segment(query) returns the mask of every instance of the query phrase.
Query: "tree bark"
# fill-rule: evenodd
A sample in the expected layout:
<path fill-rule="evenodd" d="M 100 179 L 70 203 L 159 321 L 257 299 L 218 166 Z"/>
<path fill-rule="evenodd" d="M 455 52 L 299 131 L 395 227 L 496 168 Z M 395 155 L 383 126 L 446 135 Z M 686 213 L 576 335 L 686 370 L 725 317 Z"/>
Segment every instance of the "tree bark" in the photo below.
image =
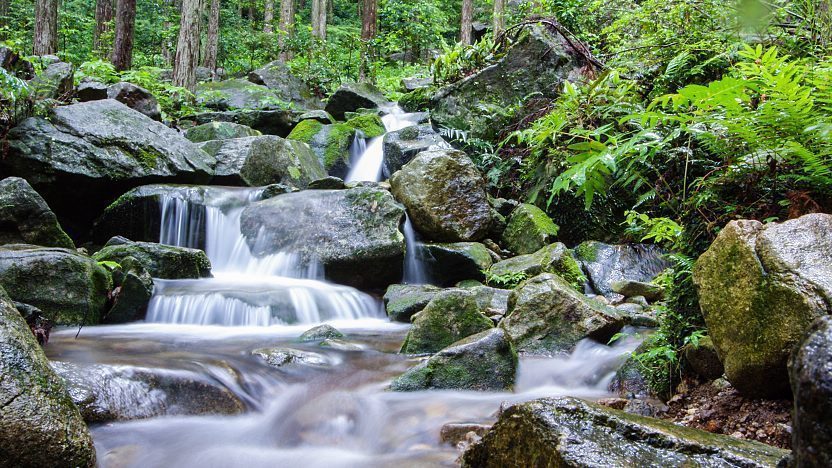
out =
<path fill-rule="evenodd" d="M 206 46 L 203 63 L 205 67 L 212 71 L 212 75 L 216 76 L 218 50 L 219 40 L 220 8 L 220 0 L 211 0 L 210 13 L 207 32 L 206 42 Z"/>
<path fill-rule="evenodd" d="M 327 0 L 312 0 L 312 15 L 311 19 L 312 25 L 312 32 L 313 36 L 325 42 L 326 38 L 327 8 Z"/>
<path fill-rule="evenodd" d="M 293 54 L 288 50 L 287 41 L 292 35 L 294 31 L 294 14 L 295 16 L 294 0 L 281 0 L 280 7 L 279 34 L 278 39 L 278 43 L 280 50 L 280 60 L 284 62 L 291 60 Z"/>
<path fill-rule="evenodd" d="M 462 0 L 461 17 L 461 23 L 460 42 L 467 45 L 472 45 L 472 39 L 473 5 L 473 0 Z"/>
<path fill-rule="evenodd" d="M 362 23 L 361 40 L 362 44 L 359 71 L 359 81 L 371 81 L 370 71 L 369 63 L 371 59 L 371 41 L 375 38 L 377 27 L 377 0 L 362 0 Z"/>
<path fill-rule="evenodd" d="M 95 21 L 96 23 L 94 32 L 93 49 L 103 56 L 108 56 L 107 52 L 104 50 L 105 46 L 102 42 L 102 36 L 108 32 L 112 26 L 111 22 L 112 22 L 114 15 L 113 0 L 96 0 Z"/>
<path fill-rule="evenodd" d="M 196 77 L 195 70 L 197 66 L 199 57 L 200 25 L 200 0 L 183 0 L 182 5 L 180 28 L 174 65 L 173 82 L 175 86 L 183 87 L 193 92 L 196 86 Z"/>
<path fill-rule="evenodd" d="M 58 0 L 35 0 L 35 25 L 33 43 L 33 51 L 34 55 L 47 55 L 57 53 L 57 30 Z"/>
<path fill-rule="evenodd" d="M 9 14 L 10 8 L 10 0 L 0 0 L 0 28 L 4 28 L 4 27 L 8 26 L 8 20 L 7 18 Z M 2 34 L 0 34 L 0 39 L 5 39 L 5 37 L 2 37 Z"/>
<path fill-rule="evenodd" d="M 494 39 L 505 30 L 505 0 L 493 0 L 493 33 Z"/>
<path fill-rule="evenodd" d="M 135 27 L 136 0 L 117 0 L 116 6 L 115 29 L 115 35 L 111 60 L 115 68 L 120 71 L 129 69 L 132 65 L 133 40 Z"/>
<path fill-rule="evenodd" d="M 264 5 L 264 18 L 263 33 L 273 33 L 274 7 L 274 0 L 265 0 Z"/>

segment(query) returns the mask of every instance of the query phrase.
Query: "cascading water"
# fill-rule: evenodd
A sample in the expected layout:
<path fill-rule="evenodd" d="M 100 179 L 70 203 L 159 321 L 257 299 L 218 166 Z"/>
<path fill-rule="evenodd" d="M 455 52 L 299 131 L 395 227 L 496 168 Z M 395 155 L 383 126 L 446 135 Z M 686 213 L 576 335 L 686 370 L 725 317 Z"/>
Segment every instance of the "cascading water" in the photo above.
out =
<path fill-rule="evenodd" d="M 350 159 L 352 167 L 346 178 L 346 182 L 363 181 L 379 182 L 381 178 L 383 158 L 383 135 L 366 141 L 362 136 L 357 135 L 351 147 Z M 405 113 L 397 106 L 386 109 L 387 113 L 381 118 L 387 132 L 396 131 L 417 124 L 416 114 Z"/>
<path fill-rule="evenodd" d="M 429 284 L 429 276 L 423 260 L 421 257 L 422 250 L 417 238 L 416 232 L 411 221 L 409 216 L 406 215 L 403 229 L 403 233 L 405 238 L 406 248 L 403 272 L 403 282 L 407 284 Z"/>

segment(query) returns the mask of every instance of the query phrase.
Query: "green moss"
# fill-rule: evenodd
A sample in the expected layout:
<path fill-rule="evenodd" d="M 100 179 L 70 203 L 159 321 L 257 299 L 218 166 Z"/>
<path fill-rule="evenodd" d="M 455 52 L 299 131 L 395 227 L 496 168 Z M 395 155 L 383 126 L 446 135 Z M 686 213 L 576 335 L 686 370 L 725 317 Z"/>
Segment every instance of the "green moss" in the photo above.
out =
<path fill-rule="evenodd" d="M 431 102 L 431 98 L 435 91 L 433 88 L 428 87 L 426 88 L 420 88 L 405 94 L 399 99 L 399 105 L 406 111 L 411 112 L 424 111 L 429 110 Z"/>
<path fill-rule="evenodd" d="M 540 208 L 529 204 L 521 204 L 512 212 L 502 239 L 508 248 L 517 254 L 528 254 L 536 251 L 555 240 L 559 228 Z"/>
<path fill-rule="evenodd" d="M 324 124 L 316 120 L 304 120 L 297 124 L 287 137 L 289 139 L 303 142 L 310 144 L 321 131 Z"/>
<path fill-rule="evenodd" d="M 373 114 L 365 114 L 352 118 L 346 122 L 346 124 L 357 130 L 361 131 L 365 138 L 373 138 L 381 136 L 387 132 L 380 117 L 376 114 L 372 113 Z"/>
<path fill-rule="evenodd" d="M 473 294 L 469 292 L 460 290 L 448 290 L 436 295 L 425 308 L 422 312 L 413 317 L 413 325 L 402 347 L 401 352 L 411 354 L 436 352 L 463 338 L 493 327 L 491 320 L 484 316 L 480 311 Z"/>
<path fill-rule="evenodd" d="M 597 260 L 598 250 L 600 244 L 593 241 L 588 241 L 582 243 L 575 248 L 575 253 L 578 259 L 587 262 L 593 262 Z"/>

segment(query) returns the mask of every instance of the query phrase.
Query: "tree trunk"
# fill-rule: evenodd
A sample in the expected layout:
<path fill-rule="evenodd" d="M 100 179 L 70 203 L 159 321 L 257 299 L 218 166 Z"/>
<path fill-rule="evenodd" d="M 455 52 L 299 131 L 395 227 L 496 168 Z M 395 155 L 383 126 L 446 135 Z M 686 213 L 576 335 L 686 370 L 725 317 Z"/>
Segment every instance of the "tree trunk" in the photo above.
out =
<path fill-rule="evenodd" d="M 265 0 L 264 5 L 264 18 L 263 33 L 273 33 L 274 7 L 274 0 Z"/>
<path fill-rule="evenodd" d="M 0 0 L 0 30 L 7 26 L 9 22 L 7 18 L 9 14 L 10 8 L 10 0 Z M 6 39 L 1 32 L 0 34 L 0 40 Z"/>
<path fill-rule="evenodd" d="M 116 8 L 115 29 L 115 35 L 111 60 L 116 69 L 120 71 L 129 69 L 132 65 L 132 56 L 136 9 L 136 0 L 117 0 Z"/>
<path fill-rule="evenodd" d="M 93 49 L 103 56 L 107 56 L 109 54 L 104 50 L 105 46 L 102 42 L 102 35 L 110 31 L 112 21 L 114 16 L 113 0 L 96 0 L 95 21 L 96 23 L 94 32 Z"/>
<path fill-rule="evenodd" d="M 35 5 L 35 25 L 33 43 L 33 51 L 34 55 L 47 55 L 57 53 L 57 28 L 58 0 L 36 0 Z"/>
<path fill-rule="evenodd" d="M 327 8 L 327 0 L 312 0 L 312 15 L 311 19 L 312 25 L 312 32 L 313 36 L 325 42 L 326 38 Z"/>
<path fill-rule="evenodd" d="M 493 0 L 493 35 L 495 39 L 505 30 L 505 0 Z"/>
<path fill-rule="evenodd" d="M 374 38 L 376 34 L 377 24 L 377 0 L 362 0 L 362 7 L 361 56 L 359 70 L 359 81 L 372 81 L 370 74 L 369 65 L 371 58 L 371 42 Z"/>
<path fill-rule="evenodd" d="M 220 8 L 220 0 L 211 0 L 210 13 L 207 32 L 205 53 L 203 63 L 203 65 L 211 71 L 213 76 L 216 76 L 218 48 L 219 40 Z"/>
<path fill-rule="evenodd" d="M 460 42 L 467 45 L 472 45 L 472 39 L 473 5 L 473 0 L 462 0 L 461 17 L 461 25 Z"/>
<path fill-rule="evenodd" d="M 200 0 L 183 0 L 182 5 L 180 28 L 174 65 L 173 82 L 175 86 L 183 87 L 193 92 L 196 86 L 196 77 L 195 70 L 198 65 L 200 32 Z"/>
<path fill-rule="evenodd" d="M 284 62 L 291 60 L 292 55 L 287 46 L 287 41 L 292 35 L 294 31 L 294 17 L 295 13 L 294 4 L 294 0 L 281 0 L 280 7 L 280 14 L 278 44 L 280 49 L 280 60 Z"/>

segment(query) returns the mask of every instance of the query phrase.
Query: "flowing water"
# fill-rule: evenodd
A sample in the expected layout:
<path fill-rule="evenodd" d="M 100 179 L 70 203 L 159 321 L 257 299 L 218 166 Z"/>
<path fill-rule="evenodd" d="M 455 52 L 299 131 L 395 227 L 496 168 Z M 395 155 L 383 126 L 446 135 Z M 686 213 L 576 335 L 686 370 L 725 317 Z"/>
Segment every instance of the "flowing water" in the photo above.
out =
<path fill-rule="evenodd" d="M 365 181 L 377 182 L 381 180 L 383 157 L 383 135 L 373 138 L 368 141 L 361 135 L 357 134 L 351 148 L 350 160 L 352 164 L 352 168 L 346 178 L 346 182 Z M 385 109 L 386 113 L 381 119 L 388 133 L 402 129 L 417 124 L 418 114 L 411 114 L 405 113 L 397 106 Z"/>

